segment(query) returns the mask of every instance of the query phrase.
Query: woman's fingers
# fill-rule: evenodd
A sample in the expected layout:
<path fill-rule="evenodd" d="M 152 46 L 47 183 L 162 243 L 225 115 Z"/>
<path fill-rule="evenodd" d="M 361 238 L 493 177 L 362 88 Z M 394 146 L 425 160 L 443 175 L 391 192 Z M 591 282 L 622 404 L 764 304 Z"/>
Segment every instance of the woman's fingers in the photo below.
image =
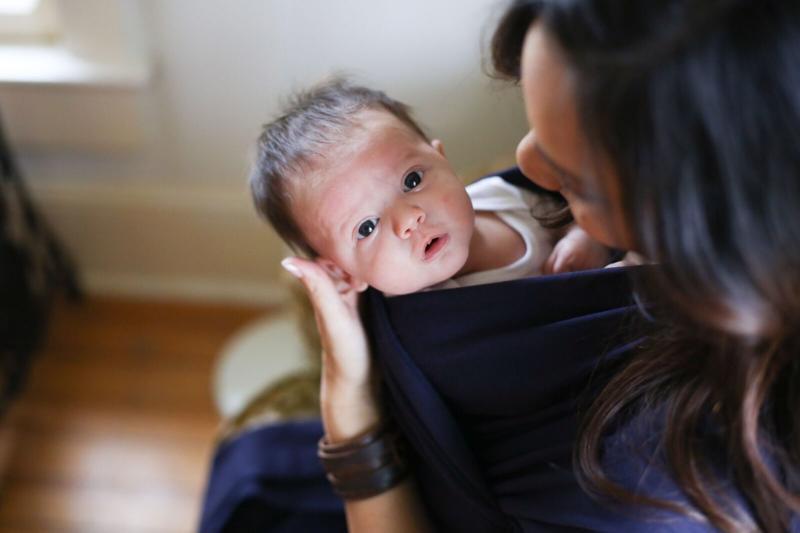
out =
<path fill-rule="evenodd" d="M 380 418 L 379 408 L 375 398 L 367 340 L 357 309 L 357 294 L 351 289 L 338 287 L 322 266 L 314 262 L 297 258 L 287 258 L 282 261 L 282 266 L 301 281 L 306 289 L 314 309 L 323 350 L 323 368 L 321 390 L 321 413 L 327 437 L 333 442 L 346 440 L 362 433 L 376 424 Z"/>
<path fill-rule="evenodd" d="M 311 261 L 298 258 L 286 258 L 280 263 L 284 268 L 302 282 L 308 294 L 312 304 L 318 315 L 328 323 L 339 319 L 343 313 L 348 313 L 347 301 L 339 291 L 330 277 L 322 267 Z"/>
<path fill-rule="evenodd" d="M 368 383 L 370 367 L 367 339 L 357 309 L 357 293 L 352 290 L 340 291 L 324 269 L 314 262 L 298 258 L 287 258 L 282 261 L 282 266 L 301 281 L 306 289 L 315 312 L 320 338 L 325 355 L 324 362 L 327 371 L 332 373 L 331 378 L 337 381 L 346 382 L 359 387 Z"/>
<path fill-rule="evenodd" d="M 340 293 L 335 286 L 334 282 L 321 266 L 313 262 L 297 258 L 287 258 L 282 261 L 282 265 L 288 271 L 300 279 L 304 286 L 314 309 L 324 346 L 331 343 L 333 349 L 347 340 L 344 336 L 352 333 L 354 328 L 360 328 L 360 323 L 354 323 L 354 306 L 355 302 L 351 302 L 347 295 Z"/>

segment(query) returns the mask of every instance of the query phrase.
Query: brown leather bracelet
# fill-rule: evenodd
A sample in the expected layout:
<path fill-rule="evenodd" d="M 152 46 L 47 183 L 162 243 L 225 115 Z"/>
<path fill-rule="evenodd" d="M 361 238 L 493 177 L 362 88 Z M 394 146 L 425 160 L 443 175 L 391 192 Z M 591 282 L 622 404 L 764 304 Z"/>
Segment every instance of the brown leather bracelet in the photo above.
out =
<path fill-rule="evenodd" d="M 363 499 L 378 495 L 392 488 L 405 478 L 408 472 L 406 467 L 393 464 L 388 464 L 376 470 L 363 472 L 361 476 L 344 481 L 337 478 L 333 474 L 328 474 L 328 478 L 335 492 L 341 497 L 346 500 L 352 500 Z"/>
<path fill-rule="evenodd" d="M 385 425 L 379 425 L 352 439 L 334 444 L 328 443 L 323 437 L 318 444 L 318 455 L 335 492 L 346 499 L 361 499 L 379 494 L 393 487 L 407 475 L 408 469 L 403 440 L 397 431 Z"/>

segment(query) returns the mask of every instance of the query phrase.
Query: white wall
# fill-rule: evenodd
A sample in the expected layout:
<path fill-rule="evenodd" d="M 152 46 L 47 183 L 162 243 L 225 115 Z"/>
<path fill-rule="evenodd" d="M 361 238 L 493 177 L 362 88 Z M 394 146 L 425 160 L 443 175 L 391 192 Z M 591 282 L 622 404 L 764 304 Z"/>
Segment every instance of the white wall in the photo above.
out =
<path fill-rule="evenodd" d="M 336 70 L 350 72 L 356 80 L 384 90 L 411 105 L 430 134 L 443 140 L 454 166 L 469 179 L 510 157 L 524 129 L 524 116 L 517 88 L 487 78 L 481 69 L 486 42 L 503 0 L 153 0 L 125 1 L 139 11 L 154 70 L 150 85 L 136 92 L 140 143 L 126 150 L 19 146 L 22 167 L 40 202 L 75 253 L 91 284 L 96 290 L 256 299 L 266 298 L 278 276 L 282 246 L 253 213 L 245 185 L 253 145 L 261 125 L 277 113 L 281 101 L 291 90 L 305 86 Z M 68 9 L 80 9 L 80 2 L 72 0 Z"/>

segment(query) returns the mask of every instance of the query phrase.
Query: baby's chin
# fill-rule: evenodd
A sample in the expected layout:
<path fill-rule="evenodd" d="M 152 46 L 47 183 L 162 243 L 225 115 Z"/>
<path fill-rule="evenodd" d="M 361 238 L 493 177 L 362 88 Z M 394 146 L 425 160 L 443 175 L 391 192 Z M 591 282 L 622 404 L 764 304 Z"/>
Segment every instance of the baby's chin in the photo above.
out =
<path fill-rule="evenodd" d="M 416 293 L 421 291 L 440 282 L 440 281 L 433 281 L 435 282 L 416 283 L 418 284 L 403 283 L 387 285 L 382 287 L 378 284 L 371 285 L 373 288 L 378 290 L 388 297 L 398 296 Z M 449 278 L 443 278 L 442 281 Z"/>
<path fill-rule="evenodd" d="M 435 286 L 443 282 L 453 278 L 461 271 L 466 262 L 466 254 L 463 260 L 455 261 L 452 268 L 444 269 L 436 276 L 417 283 L 402 283 L 386 285 L 382 289 L 378 284 L 370 285 L 374 288 L 380 291 L 385 295 L 389 297 L 416 293 Z"/>

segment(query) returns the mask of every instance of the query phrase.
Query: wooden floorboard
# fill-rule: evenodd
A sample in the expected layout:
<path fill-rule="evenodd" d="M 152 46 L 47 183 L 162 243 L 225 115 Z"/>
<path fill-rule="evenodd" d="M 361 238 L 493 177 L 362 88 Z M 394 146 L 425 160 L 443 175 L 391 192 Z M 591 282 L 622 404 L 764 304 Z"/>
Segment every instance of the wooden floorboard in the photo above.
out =
<path fill-rule="evenodd" d="M 195 531 L 218 421 L 211 399 L 210 380 L 215 361 L 226 341 L 241 327 L 270 310 L 224 306 L 104 299 L 93 299 L 77 307 L 57 304 L 47 341 L 32 370 L 27 387 L 0 424 L 0 533 L 156 533 L 179 533 Z"/>

